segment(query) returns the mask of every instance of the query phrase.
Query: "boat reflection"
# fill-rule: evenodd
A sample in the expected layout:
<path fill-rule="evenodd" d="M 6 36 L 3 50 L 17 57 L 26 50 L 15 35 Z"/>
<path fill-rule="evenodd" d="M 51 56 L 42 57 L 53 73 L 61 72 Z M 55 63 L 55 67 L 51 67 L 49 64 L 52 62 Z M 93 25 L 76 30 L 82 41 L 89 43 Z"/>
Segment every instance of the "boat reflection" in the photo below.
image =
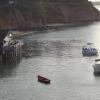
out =
<path fill-rule="evenodd" d="M 14 63 L 8 62 L 10 63 L 4 62 L 6 63 L 0 63 L 0 78 L 4 78 L 12 76 L 15 74 L 18 67 L 18 64 L 21 62 L 19 61 L 17 62 L 12 62 Z"/>

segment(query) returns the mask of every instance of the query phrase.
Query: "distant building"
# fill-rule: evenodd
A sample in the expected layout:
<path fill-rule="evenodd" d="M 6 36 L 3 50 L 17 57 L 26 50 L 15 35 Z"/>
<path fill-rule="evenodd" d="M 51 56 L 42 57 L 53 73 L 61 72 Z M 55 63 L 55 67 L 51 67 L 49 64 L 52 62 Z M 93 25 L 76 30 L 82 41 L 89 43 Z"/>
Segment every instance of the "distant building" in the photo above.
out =
<path fill-rule="evenodd" d="M 9 2 L 9 5 L 15 5 L 16 4 L 16 0 L 9 0 L 8 4 Z"/>
<path fill-rule="evenodd" d="M 0 0 L 0 5 L 5 6 L 9 5 L 13 5 L 17 4 L 17 0 Z"/>

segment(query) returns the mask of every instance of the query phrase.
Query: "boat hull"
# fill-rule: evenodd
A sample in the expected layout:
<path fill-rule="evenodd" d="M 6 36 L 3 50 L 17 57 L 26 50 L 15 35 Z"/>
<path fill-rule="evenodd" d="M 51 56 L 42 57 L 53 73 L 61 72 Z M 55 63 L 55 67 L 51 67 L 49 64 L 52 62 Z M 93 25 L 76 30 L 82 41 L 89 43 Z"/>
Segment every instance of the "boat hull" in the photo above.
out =
<path fill-rule="evenodd" d="M 90 48 L 89 49 L 84 48 L 82 49 L 82 54 L 83 54 L 83 56 L 94 56 L 98 54 L 98 51 L 96 49 L 93 49 L 93 48 L 90 49 Z M 93 50 L 92 50 L 93 49 Z"/>
<path fill-rule="evenodd" d="M 38 76 L 38 81 L 45 84 L 50 84 L 50 80 L 46 78 L 39 75 Z"/>
<path fill-rule="evenodd" d="M 83 45 L 82 52 L 83 56 L 93 56 L 98 55 L 98 52 L 93 43 L 87 43 L 84 47 Z"/>
<path fill-rule="evenodd" d="M 85 56 L 95 56 L 99 53 L 97 52 L 90 52 L 82 51 L 82 55 Z"/>
<path fill-rule="evenodd" d="M 100 75 L 100 64 L 95 64 L 94 66 L 93 64 L 94 71 L 94 75 Z"/>

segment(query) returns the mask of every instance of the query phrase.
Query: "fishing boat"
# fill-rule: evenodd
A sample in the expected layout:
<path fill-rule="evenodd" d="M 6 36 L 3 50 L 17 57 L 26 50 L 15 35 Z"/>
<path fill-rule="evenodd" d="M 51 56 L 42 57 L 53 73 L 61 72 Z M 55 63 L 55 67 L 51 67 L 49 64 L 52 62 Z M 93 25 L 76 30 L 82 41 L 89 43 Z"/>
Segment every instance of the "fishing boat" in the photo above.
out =
<path fill-rule="evenodd" d="M 13 36 L 11 32 L 8 32 L 8 33 L 3 40 L 3 54 L 6 52 L 16 52 L 19 47 L 20 49 L 23 45 L 23 42 L 22 41 L 13 39 Z"/>
<path fill-rule="evenodd" d="M 93 56 L 98 54 L 98 52 L 93 43 L 87 43 L 84 47 L 83 45 L 82 52 L 83 56 Z"/>
<path fill-rule="evenodd" d="M 1 61 L 4 62 L 10 62 L 11 61 L 12 63 L 12 59 L 14 61 L 20 60 L 22 56 L 22 50 L 23 42 L 19 40 L 15 40 L 13 37 L 13 33 L 7 30 L 0 30 L 0 58 L 1 56 L 0 63 Z"/>
<path fill-rule="evenodd" d="M 42 76 L 38 75 L 38 81 L 42 83 L 49 84 L 50 84 L 50 80 L 49 79 Z"/>

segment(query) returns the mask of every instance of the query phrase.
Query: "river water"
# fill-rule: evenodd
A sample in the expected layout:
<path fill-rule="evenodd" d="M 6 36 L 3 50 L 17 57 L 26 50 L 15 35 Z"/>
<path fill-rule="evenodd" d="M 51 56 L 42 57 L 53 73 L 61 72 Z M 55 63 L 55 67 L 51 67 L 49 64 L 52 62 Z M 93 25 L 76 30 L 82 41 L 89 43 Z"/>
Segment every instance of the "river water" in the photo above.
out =
<path fill-rule="evenodd" d="M 23 57 L 21 61 L 17 64 L 12 65 L 5 65 L 7 66 L 0 65 L 0 100 L 99 100 L 100 98 L 100 77 L 96 77 L 93 73 L 93 69 L 92 65 L 94 64 L 94 60 L 98 58 L 99 58 L 100 52 L 100 22 L 94 22 L 92 23 L 87 25 L 81 26 L 64 28 L 60 30 L 46 32 L 44 33 L 30 34 L 30 35 L 19 38 L 25 42 L 25 46 L 23 49 Z M 99 56 L 87 57 L 83 57 L 81 51 L 82 53 L 82 46 L 88 42 L 90 42 L 94 43 L 99 52 Z M 51 84 L 50 85 L 46 85 L 38 82 L 37 79 L 37 75 L 42 75 L 47 77 L 51 80 Z"/>

